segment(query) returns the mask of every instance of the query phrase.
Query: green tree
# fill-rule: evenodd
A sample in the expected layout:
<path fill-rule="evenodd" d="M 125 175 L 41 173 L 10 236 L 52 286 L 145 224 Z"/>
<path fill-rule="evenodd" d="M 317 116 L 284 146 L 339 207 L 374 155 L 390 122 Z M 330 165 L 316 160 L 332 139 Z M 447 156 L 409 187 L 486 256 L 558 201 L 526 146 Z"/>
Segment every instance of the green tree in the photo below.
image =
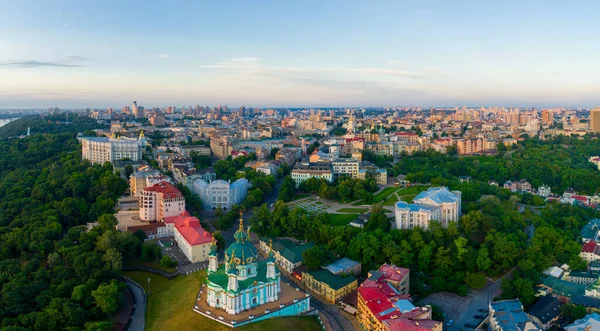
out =
<path fill-rule="evenodd" d="M 316 269 L 320 268 L 326 264 L 329 258 L 328 255 L 328 250 L 323 246 L 314 246 L 304 251 L 302 255 L 303 259 L 303 265 L 310 269 Z"/>
<path fill-rule="evenodd" d="M 92 291 L 92 296 L 95 300 L 95 304 L 106 314 L 112 314 L 116 313 L 119 307 L 121 298 L 121 290 L 119 285 L 117 281 L 114 280 L 109 283 L 100 284 L 96 290 Z"/>

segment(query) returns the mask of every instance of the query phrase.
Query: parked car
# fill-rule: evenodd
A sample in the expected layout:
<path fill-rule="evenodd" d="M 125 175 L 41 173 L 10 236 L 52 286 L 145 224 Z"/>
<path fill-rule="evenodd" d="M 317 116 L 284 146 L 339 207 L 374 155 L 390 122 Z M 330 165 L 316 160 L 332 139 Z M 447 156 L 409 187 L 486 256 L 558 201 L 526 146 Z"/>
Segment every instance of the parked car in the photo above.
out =
<path fill-rule="evenodd" d="M 463 325 L 465 326 L 463 327 L 472 328 L 476 328 L 478 325 L 467 323 Z"/>
<path fill-rule="evenodd" d="M 483 315 L 474 315 L 474 318 L 483 319 L 486 317 Z"/>
<path fill-rule="evenodd" d="M 487 313 L 488 313 L 488 309 L 479 309 L 478 312 Z"/>
<path fill-rule="evenodd" d="M 451 326 L 454 322 L 452 319 L 450 320 L 446 323 L 447 326 Z"/>

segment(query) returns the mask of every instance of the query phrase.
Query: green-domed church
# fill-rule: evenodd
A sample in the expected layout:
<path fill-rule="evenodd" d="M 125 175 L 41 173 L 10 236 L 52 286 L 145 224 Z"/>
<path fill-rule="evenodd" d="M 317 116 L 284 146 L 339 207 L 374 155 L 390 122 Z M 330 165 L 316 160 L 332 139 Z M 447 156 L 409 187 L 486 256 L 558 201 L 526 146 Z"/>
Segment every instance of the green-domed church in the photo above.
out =
<path fill-rule="evenodd" d="M 224 263 L 219 266 L 216 244 L 213 240 L 208 260 L 207 295 L 206 299 L 209 306 L 225 310 L 229 314 L 237 314 L 245 310 L 270 302 L 278 300 L 280 289 L 280 276 L 275 265 L 275 259 L 271 250 L 266 261 L 259 261 L 258 249 L 252 244 L 249 231 L 244 229 L 242 216 L 240 218 L 239 229 L 234 233 L 235 242 L 226 249 Z"/>

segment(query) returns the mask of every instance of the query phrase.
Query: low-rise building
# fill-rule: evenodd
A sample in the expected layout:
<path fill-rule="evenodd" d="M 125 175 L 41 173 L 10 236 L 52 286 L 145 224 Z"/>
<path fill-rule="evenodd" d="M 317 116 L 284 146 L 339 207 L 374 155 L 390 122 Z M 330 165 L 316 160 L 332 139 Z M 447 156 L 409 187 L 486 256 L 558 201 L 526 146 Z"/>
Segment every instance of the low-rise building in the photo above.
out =
<path fill-rule="evenodd" d="M 302 163 L 296 164 L 291 173 L 292 178 L 298 186 L 303 182 L 311 178 L 322 178 L 329 182 L 333 182 L 333 173 L 331 165 L 329 162 L 319 162 L 315 163 Z"/>
<path fill-rule="evenodd" d="M 519 299 L 513 299 L 511 300 L 506 300 L 491 302 L 489 304 L 489 325 L 491 330 L 496 331 L 509 331 L 524 330 L 531 331 L 542 330 L 541 326 L 536 323 L 529 315 L 524 312 L 523 307 Z"/>
<path fill-rule="evenodd" d="M 554 326 L 555 326 L 557 322 L 561 315 L 561 307 L 562 305 L 559 300 L 554 297 L 550 296 L 543 296 L 529 309 L 528 313 L 534 322 L 534 324 L 541 326 L 542 330 L 548 330 Z"/>
<path fill-rule="evenodd" d="M 241 203 L 246 198 L 249 185 L 247 178 L 241 178 L 232 183 L 222 180 L 218 180 L 207 182 L 203 179 L 199 178 L 193 181 L 193 192 L 201 198 L 204 208 L 208 210 L 213 209 L 221 208 L 226 210 L 231 208 L 233 205 Z"/>
<path fill-rule="evenodd" d="M 547 197 L 551 196 L 552 192 L 550 187 L 545 185 L 543 185 L 538 188 L 538 195 L 542 197 Z"/>
<path fill-rule="evenodd" d="M 345 257 L 336 261 L 324 267 L 324 268 L 328 270 L 335 275 L 351 275 L 358 276 L 361 272 L 361 263 L 357 261 L 352 260 Z"/>
<path fill-rule="evenodd" d="M 600 246 L 596 241 L 592 240 L 585 242 L 580 253 L 580 257 L 584 260 L 589 263 L 593 261 L 597 261 L 600 260 Z"/>
<path fill-rule="evenodd" d="M 430 188 L 426 191 L 422 192 L 413 199 L 413 203 L 409 204 L 403 201 L 397 202 L 395 206 L 395 225 L 397 229 L 409 229 L 415 227 L 419 227 L 427 229 L 431 220 L 435 220 L 445 227 L 451 222 L 456 222 L 460 216 L 461 212 L 461 191 L 450 191 L 444 187 L 438 187 L 436 188 Z"/>
<path fill-rule="evenodd" d="M 400 268 L 392 265 L 384 265 L 378 270 L 369 272 L 368 277 L 357 290 L 357 318 L 364 330 L 383 331 L 409 330 L 422 331 L 442 331 L 442 322 L 432 320 L 432 310 L 430 306 L 416 307 L 412 304 L 408 291 L 409 285 L 409 269 Z"/>
<path fill-rule="evenodd" d="M 600 314 L 596 313 L 592 313 L 585 316 L 584 318 L 576 320 L 575 322 L 564 327 L 564 331 L 585 331 L 600 330 Z"/>
<path fill-rule="evenodd" d="M 202 228 L 199 220 L 195 217 L 190 216 L 188 212 L 184 212 L 179 215 L 164 218 L 165 227 L 171 231 L 176 243 L 191 263 L 202 262 L 207 260 L 213 238 L 209 232 Z"/>
<path fill-rule="evenodd" d="M 309 289 L 315 292 L 330 303 L 333 304 L 337 303 L 340 299 L 358 287 L 358 280 L 353 276 L 341 277 L 333 274 L 329 271 L 324 269 L 318 269 L 320 270 L 306 271 L 302 272 L 302 283 Z"/>
<path fill-rule="evenodd" d="M 259 244 L 260 250 L 266 254 L 270 251 L 272 241 L 272 249 L 276 262 L 289 273 L 291 273 L 302 265 L 302 253 L 315 245 L 312 243 L 307 243 L 303 244 L 294 239 L 288 238 L 274 238 L 276 239 L 261 238 Z"/>

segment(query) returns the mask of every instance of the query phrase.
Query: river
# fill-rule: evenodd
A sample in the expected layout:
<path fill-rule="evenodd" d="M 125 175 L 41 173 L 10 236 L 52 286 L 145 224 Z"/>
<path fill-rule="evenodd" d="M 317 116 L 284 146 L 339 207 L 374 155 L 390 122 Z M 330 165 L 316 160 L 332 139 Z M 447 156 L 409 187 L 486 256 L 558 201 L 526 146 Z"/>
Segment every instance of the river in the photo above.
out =
<path fill-rule="evenodd" d="M 4 126 L 4 125 L 9 123 L 14 120 L 16 120 L 16 118 L 12 118 L 10 119 L 0 119 L 0 127 Z"/>

